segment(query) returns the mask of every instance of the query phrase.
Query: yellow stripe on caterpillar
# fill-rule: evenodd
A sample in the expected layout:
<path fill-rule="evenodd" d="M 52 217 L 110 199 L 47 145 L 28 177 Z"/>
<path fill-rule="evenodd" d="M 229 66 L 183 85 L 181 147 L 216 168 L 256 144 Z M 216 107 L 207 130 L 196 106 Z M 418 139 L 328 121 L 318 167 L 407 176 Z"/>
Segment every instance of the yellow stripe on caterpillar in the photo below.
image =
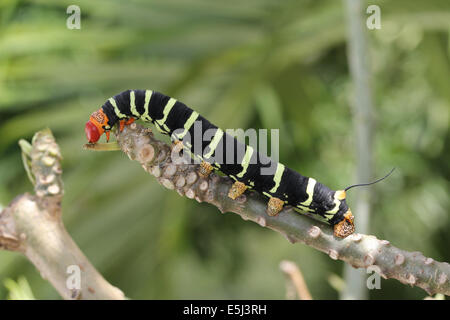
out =
<path fill-rule="evenodd" d="M 149 115 L 149 104 L 151 97 L 153 93 L 154 92 L 150 90 L 146 90 L 145 93 L 144 111 L 144 112 L 141 118 L 145 121 L 153 121 L 151 117 Z"/>
<path fill-rule="evenodd" d="M 203 156 L 207 159 L 211 157 L 217 147 L 217 146 L 224 134 L 223 130 L 222 130 L 219 128 L 218 127 L 214 136 L 209 145 L 209 149 L 211 149 Z"/>
<path fill-rule="evenodd" d="M 247 146 L 247 150 L 246 151 L 243 159 L 241 164 L 242 168 L 242 171 L 236 175 L 238 176 L 236 177 L 242 178 L 246 172 L 248 168 L 251 158 L 252 155 L 254 150 L 253 149 L 251 146 Z"/>
<path fill-rule="evenodd" d="M 178 139 L 182 140 L 192 126 L 199 116 L 199 115 L 197 112 L 193 111 L 191 115 L 185 123 L 184 126 L 184 130 L 183 132 L 179 134 L 175 134 L 175 135 Z"/>
<path fill-rule="evenodd" d="M 309 207 L 304 206 L 300 205 L 297 205 L 297 208 L 305 212 L 309 212 L 314 213 L 314 210 Z"/>
<path fill-rule="evenodd" d="M 109 101 L 110 102 L 114 109 L 115 114 L 116 114 L 119 119 L 127 118 L 127 116 L 125 114 L 121 113 L 121 112 L 118 107 L 114 98 L 110 98 Z"/>
<path fill-rule="evenodd" d="M 285 167 L 283 164 L 279 163 L 277 163 L 277 168 L 274 177 L 275 186 L 268 192 L 274 193 L 276 192 L 280 184 L 281 178 L 283 173 L 285 169 Z"/>
<path fill-rule="evenodd" d="M 305 201 L 301 202 L 300 204 L 304 206 L 308 206 L 312 203 L 313 199 L 314 192 L 314 188 L 316 184 L 316 180 L 312 178 L 309 178 L 306 190 L 308 197 Z"/>
<path fill-rule="evenodd" d="M 137 108 L 135 102 L 135 93 L 134 91 L 130 91 L 130 110 L 132 114 L 133 115 L 138 118 L 141 116 L 137 110 Z"/>
<path fill-rule="evenodd" d="M 163 118 L 154 121 L 158 130 L 162 133 L 168 133 L 170 130 L 165 123 L 170 112 L 177 101 L 176 99 L 172 98 L 170 98 L 163 110 Z"/>
<path fill-rule="evenodd" d="M 333 209 L 326 211 L 327 214 L 332 214 L 332 215 L 336 214 L 339 210 L 339 209 L 341 202 L 339 199 L 341 196 L 342 198 L 342 193 L 338 192 L 335 192 L 334 197 L 334 205 Z"/>

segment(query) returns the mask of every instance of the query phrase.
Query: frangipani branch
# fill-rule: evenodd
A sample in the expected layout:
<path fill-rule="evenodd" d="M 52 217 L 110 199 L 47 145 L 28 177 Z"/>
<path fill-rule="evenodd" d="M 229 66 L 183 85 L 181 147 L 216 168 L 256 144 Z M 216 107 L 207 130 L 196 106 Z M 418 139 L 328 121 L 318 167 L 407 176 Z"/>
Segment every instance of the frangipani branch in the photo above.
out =
<path fill-rule="evenodd" d="M 22 253 L 32 262 L 44 278 L 50 282 L 64 299 L 124 299 L 123 293 L 117 288 L 108 283 L 92 265 L 77 246 L 64 227 L 62 220 L 61 203 L 63 194 L 62 171 L 60 161 L 62 156 L 51 132 L 47 129 L 36 133 L 31 144 L 23 140 L 19 143 L 22 149 L 24 164 L 30 179 L 34 185 L 35 195 L 26 194 L 16 197 L 9 206 L 0 212 L 0 248 Z M 70 276 L 75 274 L 76 270 L 79 270 L 79 282 Z"/>
<path fill-rule="evenodd" d="M 116 132 L 117 141 L 120 147 L 131 159 L 139 162 L 144 170 L 156 177 L 160 184 L 168 189 L 176 191 L 181 195 L 200 202 L 207 202 L 217 207 L 222 213 L 229 212 L 237 213 L 245 220 L 250 220 L 257 223 L 261 226 L 272 229 L 284 235 L 291 243 L 300 242 L 323 252 L 335 260 L 342 260 L 357 268 L 371 268 L 376 271 L 384 278 L 394 278 L 405 284 L 417 286 L 423 289 L 429 294 L 441 293 L 450 296 L 450 264 L 436 261 L 426 257 L 420 252 L 409 252 L 398 248 L 392 245 L 386 240 L 381 240 L 372 235 L 354 234 L 344 239 L 334 237 L 332 228 L 308 217 L 297 213 L 291 208 L 286 208 L 279 214 L 273 217 L 266 214 L 267 200 L 257 193 L 248 191 L 235 200 L 228 198 L 228 193 L 233 181 L 227 177 L 221 177 L 213 173 L 207 178 L 200 177 L 198 173 L 199 165 L 172 162 L 172 148 L 164 142 L 155 139 L 151 130 L 133 122 L 121 132 Z"/>

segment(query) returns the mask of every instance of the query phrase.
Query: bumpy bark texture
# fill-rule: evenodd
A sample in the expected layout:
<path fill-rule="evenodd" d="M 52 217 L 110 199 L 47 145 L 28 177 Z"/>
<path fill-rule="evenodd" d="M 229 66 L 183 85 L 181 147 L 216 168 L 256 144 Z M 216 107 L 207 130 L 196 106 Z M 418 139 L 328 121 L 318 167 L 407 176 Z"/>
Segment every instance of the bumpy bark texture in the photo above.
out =
<path fill-rule="evenodd" d="M 27 155 L 29 162 L 31 177 L 34 182 L 35 195 L 26 194 L 16 197 L 9 206 L 0 213 L 0 248 L 22 253 L 36 266 L 43 278 L 49 280 L 64 299 L 124 299 L 123 293 L 104 279 L 91 264 L 74 242 L 66 230 L 62 221 L 61 202 L 63 194 L 62 171 L 60 163 L 61 157 L 59 148 L 49 130 L 44 130 L 36 133 Z"/>
<path fill-rule="evenodd" d="M 344 239 L 340 239 L 333 236 L 333 231 L 331 227 L 296 212 L 291 208 L 285 208 L 279 215 L 272 217 L 266 214 L 267 199 L 255 192 L 246 192 L 235 200 L 230 199 L 227 195 L 233 181 L 227 177 L 221 177 L 213 173 L 207 178 L 199 177 L 197 164 L 189 164 L 185 161 L 172 161 L 181 158 L 176 156 L 176 152 L 167 144 L 154 138 L 151 130 L 133 122 L 121 132 L 116 132 L 118 143 L 121 148 L 131 159 L 140 162 L 144 170 L 156 177 L 160 184 L 166 188 L 177 192 L 181 195 L 200 202 L 207 202 L 217 207 L 222 213 L 229 212 L 237 213 L 245 220 L 251 220 L 263 227 L 272 229 L 284 235 L 290 243 L 300 242 L 323 252 L 334 260 L 341 259 L 356 268 L 370 268 L 378 273 L 384 278 L 394 278 L 405 284 L 417 286 L 423 289 L 429 294 L 442 293 L 450 296 L 450 264 L 443 262 L 438 262 L 426 257 L 421 252 L 410 252 L 402 250 L 392 245 L 386 240 L 381 240 L 372 235 L 354 234 Z"/>

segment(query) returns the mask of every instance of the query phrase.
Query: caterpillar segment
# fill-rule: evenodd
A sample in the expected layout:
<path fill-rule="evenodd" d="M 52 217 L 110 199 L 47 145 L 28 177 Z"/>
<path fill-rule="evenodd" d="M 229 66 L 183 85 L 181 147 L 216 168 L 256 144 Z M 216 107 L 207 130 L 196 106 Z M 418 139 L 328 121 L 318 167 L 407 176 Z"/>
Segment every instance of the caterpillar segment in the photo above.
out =
<path fill-rule="evenodd" d="M 268 215 L 276 215 L 282 210 L 284 205 L 292 205 L 298 212 L 313 214 L 333 226 L 335 237 L 345 237 L 354 232 L 353 216 L 346 202 L 346 195 L 344 190 L 334 191 L 312 178 L 308 178 L 260 153 L 249 146 L 242 143 L 216 126 L 181 102 L 156 91 L 148 90 L 127 90 L 107 100 L 100 109 L 94 112 L 85 126 L 86 135 L 90 143 L 96 143 L 104 132 L 109 140 L 109 133 L 114 124 L 119 123 L 120 129 L 137 119 L 153 123 L 159 131 L 170 136 L 173 142 L 173 151 L 184 149 L 195 159 L 201 160 L 199 171 L 200 176 L 207 177 L 215 168 L 235 181 L 227 195 L 234 200 L 250 188 L 268 198 L 267 211 Z M 211 133 L 211 140 L 195 139 L 197 127 L 201 128 L 200 133 L 201 137 L 205 137 L 205 132 Z"/>

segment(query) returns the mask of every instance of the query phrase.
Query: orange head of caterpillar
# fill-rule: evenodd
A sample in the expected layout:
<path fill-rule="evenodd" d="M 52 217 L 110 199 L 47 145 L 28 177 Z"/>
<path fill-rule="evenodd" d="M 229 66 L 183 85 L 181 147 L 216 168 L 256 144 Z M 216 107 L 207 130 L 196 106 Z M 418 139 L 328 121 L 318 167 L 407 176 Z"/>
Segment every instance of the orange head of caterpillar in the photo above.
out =
<path fill-rule="evenodd" d="M 351 212 L 351 211 L 346 204 L 341 208 L 346 210 L 341 221 L 333 225 L 334 233 L 336 237 L 344 238 L 348 236 L 353 233 L 354 233 L 355 229 L 354 224 L 354 217 Z M 346 194 L 345 190 L 340 190 L 335 192 L 335 198 L 343 203 L 345 202 Z"/>
<path fill-rule="evenodd" d="M 85 124 L 85 132 L 89 143 L 96 143 L 100 138 L 102 134 L 106 132 L 107 141 L 109 141 L 110 132 L 108 128 L 108 118 L 101 108 L 100 109 L 91 114 L 89 121 Z"/>

